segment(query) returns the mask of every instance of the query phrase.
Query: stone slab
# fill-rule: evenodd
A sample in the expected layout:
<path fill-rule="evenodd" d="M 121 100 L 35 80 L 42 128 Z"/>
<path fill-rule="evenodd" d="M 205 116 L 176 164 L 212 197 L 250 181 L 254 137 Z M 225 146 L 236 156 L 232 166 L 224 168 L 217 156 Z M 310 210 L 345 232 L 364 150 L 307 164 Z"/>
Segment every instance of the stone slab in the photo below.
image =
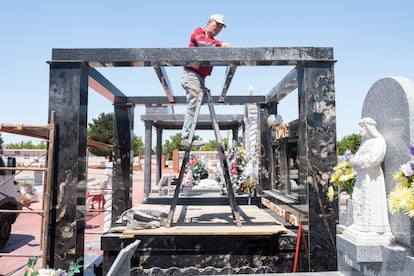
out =
<path fill-rule="evenodd" d="M 127 66 L 134 67 L 150 66 L 162 64 L 162 66 L 187 66 L 191 61 L 191 65 L 202 65 L 221 66 L 230 64 L 235 65 L 251 66 L 256 65 L 295 65 L 304 62 L 313 62 L 317 61 L 321 62 L 334 63 L 333 54 L 333 48 L 329 47 L 233 47 L 229 48 L 219 47 L 202 47 L 196 48 L 186 47 L 184 48 L 105 48 L 61 49 L 56 48 L 52 49 L 52 61 L 49 63 L 56 63 L 80 61 L 88 61 L 90 66 L 95 67 L 100 67 L 104 66 L 109 67 Z"/>
<path fill-rule="evenodd" d="M 341 234 L 342 235 L 337 235 L 337 245 L 338 255 L 341 251 L 341 254 L 345 260 L 345 262 L 352 266 L 354 263 L 365 262 L 382 262 L 382 245 L 369 245 L 365 244 L 365 245 L 358 244 Z"/>
<path fill-rule="evenodd" d="M 345 275 L 398 275 L 404 276 L 413 275 L 414 267 L 414 259 L 409 249 L 403 246 L 397 244 L 385 245 L 358 245 L 340 235 L 337 235 L 338 263 L 338 271 Z"/>

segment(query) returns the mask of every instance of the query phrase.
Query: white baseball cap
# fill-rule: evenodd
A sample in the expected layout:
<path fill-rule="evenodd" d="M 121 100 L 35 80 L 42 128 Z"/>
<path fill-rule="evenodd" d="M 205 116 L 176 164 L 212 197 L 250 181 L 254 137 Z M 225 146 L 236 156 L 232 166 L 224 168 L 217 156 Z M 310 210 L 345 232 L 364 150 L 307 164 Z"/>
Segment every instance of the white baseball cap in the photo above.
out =
<path fill-rule="evenodd" d="M 215 20 L 217 22 L 221 24 L 223 24 L 223 25 L 226 29 L 226 25 L 224 21 L 224 16 L 221 14 L 215 14 L 211 15 L 209 19 L 211 20 Z"/>

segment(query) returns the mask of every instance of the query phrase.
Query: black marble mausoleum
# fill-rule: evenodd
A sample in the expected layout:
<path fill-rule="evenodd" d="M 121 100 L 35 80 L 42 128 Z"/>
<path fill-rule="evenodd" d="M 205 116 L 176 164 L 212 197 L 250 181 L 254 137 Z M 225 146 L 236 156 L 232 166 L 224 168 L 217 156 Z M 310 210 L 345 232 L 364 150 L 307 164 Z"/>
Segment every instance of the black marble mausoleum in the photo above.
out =
<path fill-rule="evenodd" d="M 171 106 L 185 103 L 185 96 L 174 96 L 164 68 L 170 66 L 183 66 L 191 64 L 221 66 L 228 67 L 221 95 L 225 95 L 238 66 L 250 66 L 252 71 L 257 66 L 285 66 L 293 69 L 271 89 L 267 95 L 257 96 L 231 95 L 214 97 L 215 104 L 257 104 L 259 110 L 260 172 L 260 191 L 271 205 L 275 206 L 287 216 L 294 217 L 295 225 L 300 225 L 304 229 L 310 260 L 302 259 L 300 265 L 302 271 L 337 270 L 335 241 L 337 214 L 337 204 L 329 202 L 325 195 L 332 169 L 336 164 L 336 127 L 333 48 L 319 47 L 249 47 L 243 48 L 145 48 L 111 49 L 53 49 L 50 67 L 49 111 L 56 111 L 56 124 L 58 129 L 56 165 L 53 171 L 53 191 L 51 195 L 50 232 L 47 264 L 51 267 L 66 268 L 80 256 L 84 255 L 85 204 L 85 189 L 87 177 L 87 164 L 86 155 L 87 147 L 88 95 L 92 88 L 110 101 L 114 106 L 113 181 L 113 194 L 112 217 L 113 221 L 125 210 L 131 207 L 132 177 L 133 170 L 132 141 L 134 130 L 134 106 L 139 105 L 162 105 Z M 150 91 L 144 95 L 127 96 L 98 71 L 98 67 L 152 67 L 160 81 L 165 97 L 150 97 Z M 297 91 L 299 115 L 296 121 L 270 128 L 267 121 L 269 115 L 277 115 L 277 106 L 291 91 Z M 149 192 L 151 179 L 150 164 L 151 146 L 146 146 L 145 165 L 148 170 L 145 181 L 145 193 Z M 155 126 L 155 121 L 147 118 L 145 130 L 146 144 L 154 126 L 159 132 L 163 125 Z"/>

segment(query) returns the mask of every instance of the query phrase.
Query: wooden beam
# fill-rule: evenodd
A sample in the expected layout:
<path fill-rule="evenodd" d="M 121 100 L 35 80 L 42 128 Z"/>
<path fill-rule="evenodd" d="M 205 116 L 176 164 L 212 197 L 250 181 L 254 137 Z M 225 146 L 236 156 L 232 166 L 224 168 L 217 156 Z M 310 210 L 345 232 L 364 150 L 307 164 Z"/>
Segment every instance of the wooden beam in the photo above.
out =
<path fill-rule="evenodd" d="M 19 135 L 31 137 L 39 139 L 49 140 L 49 125 L 45 125 L 37 126 L 33 125 L 15 124 L 8 124 L 0 123 L 0 132 L 4 132 Z M 103 148 L 112 148 L 112 145 L 107 144 L 92 140 L 88 140 L 87 143 L 88 147 Z"/>

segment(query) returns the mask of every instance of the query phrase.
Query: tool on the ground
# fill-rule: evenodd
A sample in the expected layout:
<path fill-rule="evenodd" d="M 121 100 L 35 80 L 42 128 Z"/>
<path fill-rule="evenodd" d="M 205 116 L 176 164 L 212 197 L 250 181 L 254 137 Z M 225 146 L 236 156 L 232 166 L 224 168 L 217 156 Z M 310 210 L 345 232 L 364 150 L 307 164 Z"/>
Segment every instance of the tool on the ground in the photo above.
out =
<path fill-rule="evenodd" d="M 181 167 L 172 202 L 168 215 L 166 226 L 169 227 L 172 225 L 174 213 L 176 208 L 181 186 L 184 176 L 186 167 L 189 160 L 192 144 L 200 110 L 205 96 L 206 98 L 210 113 L 212 124 L 214 130 L 217 143 L 217 147 L 224 177 L 228 197 L 233 216 L 237 226 L 241 227 L 240 214 L 231 182 L 227 159 L 225 155 L 224 146 L 221 136 L 219 127 L 214 107 L 213 99 L 209 89 L 204 89 L 198 96 L 196 108 L 189 136 L 188 138 L 190 142 L 186 147 L 185 153 L 182 162 Z"/>

